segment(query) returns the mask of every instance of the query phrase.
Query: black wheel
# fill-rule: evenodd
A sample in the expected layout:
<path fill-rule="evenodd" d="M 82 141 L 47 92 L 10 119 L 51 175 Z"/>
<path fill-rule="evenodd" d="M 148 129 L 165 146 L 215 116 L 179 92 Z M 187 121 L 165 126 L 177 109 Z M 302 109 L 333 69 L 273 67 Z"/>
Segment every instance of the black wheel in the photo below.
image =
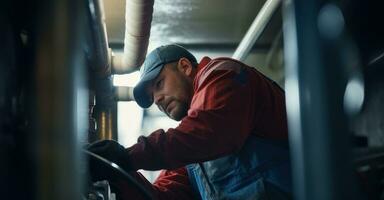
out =
<path fill-rule="evenodd" d="M 121 178 L 133 185 L 136 188 L 142 193 L 145 198 L 149 200 L 153 200 L 154 199 L 150 191 L 141 184 L 135 179 L 127 172 L 115 163 L 112 162 L 98 155 L 86 150 L 84 150 L 85 154 L 87 155 L 89 164 L 90 174 L 96 173 L 101 174 L 99 173 L 105 172 L 105 174 L 109 174 L 102 178 L 109 179 L 116 179 Z M 98 167 L 93 167 L 96 166 Z"/>

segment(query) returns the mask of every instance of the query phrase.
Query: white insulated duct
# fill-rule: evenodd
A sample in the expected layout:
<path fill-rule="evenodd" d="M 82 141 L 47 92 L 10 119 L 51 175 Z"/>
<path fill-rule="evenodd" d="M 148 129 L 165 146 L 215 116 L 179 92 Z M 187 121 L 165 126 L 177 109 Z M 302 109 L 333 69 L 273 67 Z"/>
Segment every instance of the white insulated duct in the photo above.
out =
<path fill-rule="evenodd" d="M 142 64 L 146 56 L 150 34 L 151 23 L 152 19 L 154 0 L 126 0 L 125 30 L 124 49 L 124 53 L 121 55 L 117 55 L 112 57 L 112 68 L 114 74 L 125 74 L 137 70 Z"/>
<path fill-rule="evenodd" d="M 114 93 L 116 100 L 121 101 L 132 101 L 134 100 L 133 91 L 133 87 L 123 86 L 117 86 L 119 87 L 115 87 Z"/>

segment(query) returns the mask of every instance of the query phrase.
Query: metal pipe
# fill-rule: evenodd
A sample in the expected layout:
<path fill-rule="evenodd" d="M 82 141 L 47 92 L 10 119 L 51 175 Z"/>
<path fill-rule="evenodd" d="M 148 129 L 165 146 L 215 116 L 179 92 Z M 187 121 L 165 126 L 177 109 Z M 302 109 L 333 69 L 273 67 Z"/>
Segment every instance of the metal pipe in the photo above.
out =
<path fill-rule="evenodd" d="M 123 86 L 119 86 L 115 87 L 115 97 L 117 101 L 134 101 L 133 91 L 133 87 Z"/>
<path fill-rule="evenodd" d="M 281 0 L 267 0 L 257 15 L 250 27 L 232 56 L 232 58 L 242 61 L 244 61 L 248 55 L 251 49 L 264 30 L 266 26 L 270 20 L 273 14 L 276 10 L 280 4 Z"/>
<path fill-rule="evenodd" d="M 328 9 L 326 0 L 289 0 L 284 2 L 283 11 L 284 45 L 286 77 L 285 87 L 286 91 L 286 102 L 292 163 L 294 187 L 294 199 L 301 200 L 319 200 L 356 199 L 356 189 L 353 181 L 352 164 L 349 132 L 347 126 L 347 119 L 343 109 L 343 94 L 344 88 L 342 54 L 343 50 L 340 46 L 343 42 L 343 21 L 337 8 Z"/>
<path fill-rule="evenodd" d="M 23 144 L 24 134 L 20 134 L 21 129 L 15 121 L 16 116 L 15 109 L 13 109 L 12 102 L 16 102 L 17 99 L 15 93 L 19 89 L 15 87 L 15 82 L 19 83 L 17 70 L 16 59 L 20 59 L 16 53 L 16 47 L 14 43 L 14 39 L 16 34 L 12 28 L 10 13 L 13 11 L 9 5 L 10 1 L 4 1 L 0 7 L 0 24 L 1 28 L 0 33 L 0 104 L 0 156 L 2 164 L 0 166 L 0 193 L 2 199 L 20 199 L 25 198 L 30 195 L 30 190 L 24 190 L 16 194 L 15 191 L 19 191 L 22 187 L 32 183 L 33 182 L 29 179 L 24 180 L 26 172 L 31 172 L 27 169 L 33 165 L 27 161 L 29 158 L 26 152 L 22 151 L 27 147 L 20 148 L 19 144 Z M 22 165 L 17 165 L 17 161 L 24 164 Z M 27 184 L 23 182 L 27 180 Z"/>
<path fill-rule="evenodd" d="M 87 129 L 88 98 L 87 87 L 86 67 L 84 61 L 82 41 L 84 40 L 85 6 L 83 2 L 75 0 L 62 0 L 54 1 L 46 0 L 36 5 L 38 17 L 36 23 L 36 39 L 33 44 L 36 50 L 34 62 L 35 76 L 33 82 L 35 94 L 31 101 L 31 109 L 34 132 L 34 140 L 36 144 L 36 158 L 36 185 L 32 186 L 36 188 L 36 197 L 31 199 L 53 200 L 81 199 L 82 190 L 84 183 L 81 164 L 80 143 L 81 138 L 86 137 Z"/>
<path fill-rule="evenodd" d="M 110 54 L 111 54 L 109 50 L 107 38 L 107 34 L 105 21 L 104 10 L 103 5 L 101 0 L 89 0 L 88 7 L 87 12 L 88 10 L 90 30 L 89 34 L 93 40 L 88 44 L 91 45 L 88 50 L 90 53 L 89 64 L 95 73 L 97 77 L 101 77 L 102 78 L 111 75 Z"/>
<path fill-rule="evenodd" d="M 101 0 L 89 0 L 88 10 L 89 12 L 89 26 L 91 31 L 89 34 L 93 40 L 88 42 L 89 47 L 87 53 L 89 53 L 88 62 L 92 69 L 92 77 L 91 77 L 94 88 L 94 95 L 90 95 L 95 98 L 95 103 L 93 117 L 95 117 L 95 121 L 90 121 L 93 129 L 89 133 L 89 141 L 92 142 L 96 140 L 109 139 L 117 139 L 117 126 L 115 126 L 117 119 L 116 103 L 113 97 L 113 89 L 111 75 L 111 57 L 112 53 L 108 46 L 103 4 Z"/>
<path fill-rule="evenodd" d="M 91 139 L 93 140 L 108 139 L 112 139 L 117 140 L 117 104 L 114 97 L 113 88 L 112 77 L 110 76 L 103 79 L 95 79 L 95 98 L 96 103 L 94 109 L 94 115 L 97 122 L 97 128 L 96 132 L 97 134 L 96 138 Z"/>
<path fill-rule="evenodd" d="M 131 72 L 138 69 L 144 61 L 147 51 L 150 33 L 150 30 L 153 10 L 154 0 L 126 0 L 126 25 L 124 45 L 124 55 L 115 55 L 112 57 L 113 73 L 116 74 L 123 74 Z"/>
<path fill-rule="evenodd" d="M 112 122 L 111 111 L 109 110 L 105 111 L 100 112 L 99 123 L 98 122 L 99 128 L 99 132 L 98 136 L 101 137 L 97 139 L 103 140 L 107 139 L 109 140 L 113 139 L 112 135 Z"/>

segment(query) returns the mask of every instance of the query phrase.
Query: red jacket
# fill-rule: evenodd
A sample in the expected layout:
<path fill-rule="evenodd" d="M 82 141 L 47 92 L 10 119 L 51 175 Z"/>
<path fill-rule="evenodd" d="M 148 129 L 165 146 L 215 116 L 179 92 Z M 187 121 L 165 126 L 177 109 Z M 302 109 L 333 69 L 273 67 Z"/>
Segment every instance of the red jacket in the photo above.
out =
<path fill-rule="evenodd" d="M 161 129 L 154 132 L 147 137 L 140 136 L 137 143 L 128 149 L 131 163 L 134 169 L 144 169 L 148 170 L 169 169 L 162 172 L 152 186 L 145 180 L 148 187 L 151 187 L 159 199 L 193 199 L 193 193 L 189 184 L 187 172 L 183 166 L 188 164 L 207 161 L 228 155 L 240 149 L 247 138 L 251 134 L 267 138 L 282 139 L 287 139 L 287 126 L 284 93 L 278 85 L 267 78 L 255 69 L 235 60 L 228 58 L 211 59 L 204 57 L 198 66 L 198 72 L 194 80 L 194 94 L 188 114 L 180 123 L 178 127 L 165 131 Z"/>

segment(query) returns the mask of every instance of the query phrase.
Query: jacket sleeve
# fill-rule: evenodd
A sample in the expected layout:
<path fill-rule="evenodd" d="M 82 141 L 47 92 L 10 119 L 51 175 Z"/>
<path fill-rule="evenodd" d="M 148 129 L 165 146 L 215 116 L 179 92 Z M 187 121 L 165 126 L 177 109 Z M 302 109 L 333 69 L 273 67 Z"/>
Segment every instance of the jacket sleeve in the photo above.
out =
<path fill-rule="evenodd" d="M 176 200 L 180 199 L 187 200 L 198 199 L 196 195 L 198 195 L 192 188 L 189 180 L 186 168 L 183 167 L 175 170 L 163 170 L 153 184 L 153 186 L 156 190 L 157 197 L 161 200 Z"/>
<path fill-rule="evenodd" d="M 197 199 L 189 181 L 186 169 L 184 168 L 181 168 L 173 170 L 163 170 L 152 185 L 141 173 L 137 172 L 132 172 L 131 174 L 136 180 L 150 191 L 152 192 L 153 197 L 157 200 L 177 200 L 181 199 L 186 200 L 190 200 Z M 113 188 L 116 188 L 118 195 L 119 199 L 124 200 L 134 199 L 139 200 L 145 200 L 144 195 L 134 187 L 125 181 L 119 180 L 111 183 Z"/>
<path fill-rule="evenodd" d="M 195 92 L 190 109 L 187 116 L 183 119 L 177 128 L 165 131 L 161 129 L 154 132 L 147 137 L 139 137 L 138 142 L 128 149 L 131 164 L 134 169 L 146 169 L 150 170 L 163 169 L 174 169 L 192 163 L 202 162 L 224 156 L 239 150 L 253 129 L 253 123 L 257 102 L 252 91 L 254 89 L 246 79 L 247 78 L 245 72 L 239 72 L 228 70 L 216 70 L 209 74 L 201 85 L 195 89 Z"/>

